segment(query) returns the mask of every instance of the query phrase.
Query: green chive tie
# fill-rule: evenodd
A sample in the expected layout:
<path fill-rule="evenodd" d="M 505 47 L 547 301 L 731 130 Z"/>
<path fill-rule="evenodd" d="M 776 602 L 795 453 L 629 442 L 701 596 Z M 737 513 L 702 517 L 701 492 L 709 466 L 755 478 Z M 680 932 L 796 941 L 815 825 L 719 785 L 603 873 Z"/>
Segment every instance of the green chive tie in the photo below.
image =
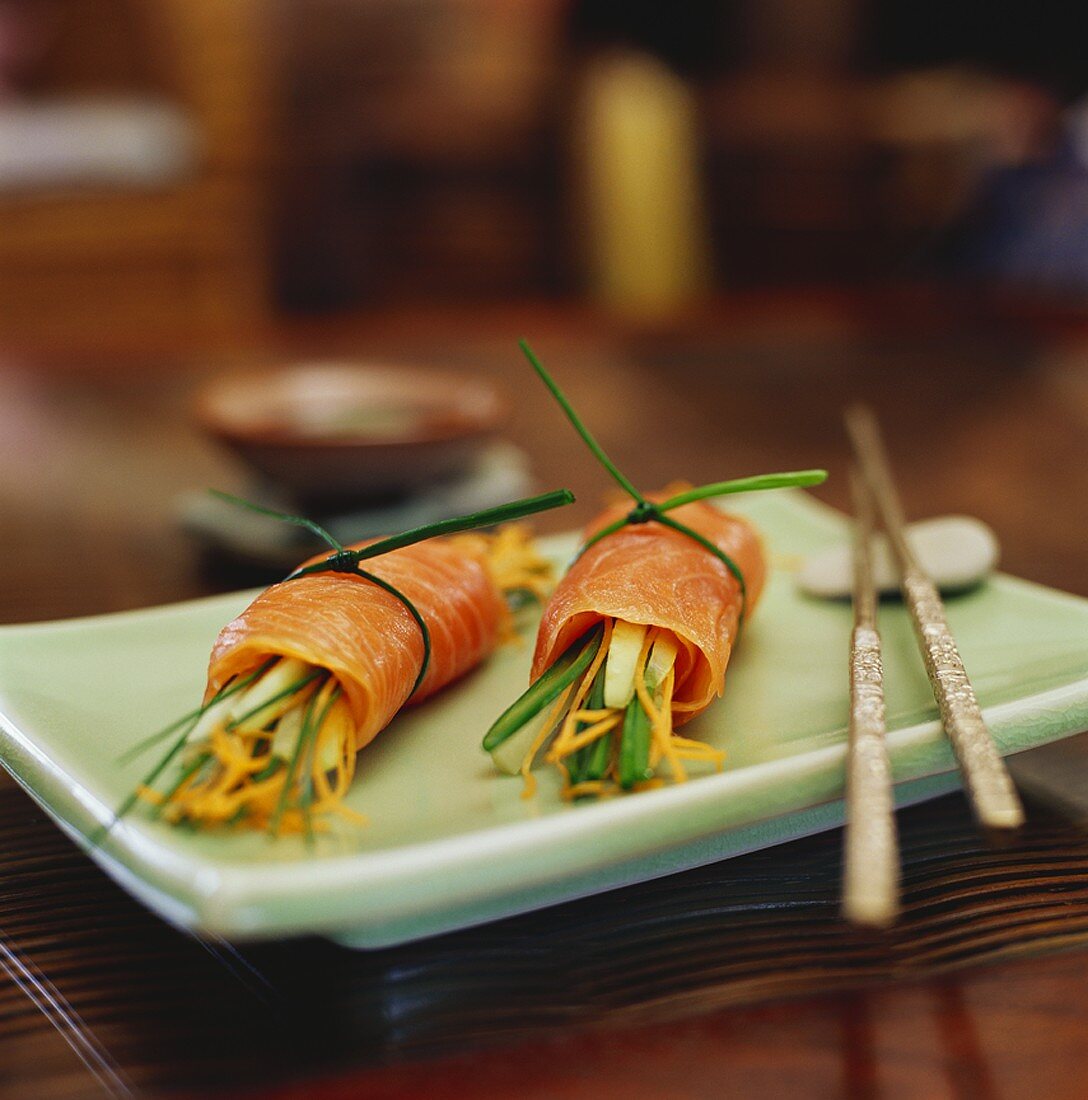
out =
<path fill-rule="evenodd" d="M 751 491 L 816 485 L 826 480 L 828 472 L 818 469 L 760 475 L 709 484 L 688 490 L 659 503 L 650 502 L 619 469 L 588 430 L 564 393 L 523 338 L 518 344 L 538 375 L 555 398 L 569 421 L 605 470 L 634 501 L 633 509 L 620 519 L 608 525 L 589 539 L 579 551 L 579 557 L 595 544 L 626 526 L 656 522 L 686 535 L 720 560 L 738 583 L 741 595 L 740 624 L 744 619 L 747 596 L 745 580 L 736 562 L 718 546 L 690 527 L 669 515 L 672 510 L 699 500 Z"/>
<path fill-rule="evenodd" d="M 414 694 L 425 677 L 431 659 L 431 641 L 429 629 L 417 607 L 402 591 L 373 573 L 361 568 L 360 562 L 433 538 L 496 525 L 572 503 L 575 498 L 569 490 L 562 489 L 511 502 L 489 509 L 424 525 L 377 541 L 359 550 L 349 550 L 323 527 L 311 520 L 274 510 L 217 490 L 212 490 L 213 495 L 254 512 L 308 529 L 328 544 L 333 552 L 323 559 L 297 569 L 286 577 L 283 584 L 306 576 L 324 572 L 354 574 L 380 587 L 402 603 L 419 627 L 423 639 L 424 653 L 419 672 L 410 694 Z"/>

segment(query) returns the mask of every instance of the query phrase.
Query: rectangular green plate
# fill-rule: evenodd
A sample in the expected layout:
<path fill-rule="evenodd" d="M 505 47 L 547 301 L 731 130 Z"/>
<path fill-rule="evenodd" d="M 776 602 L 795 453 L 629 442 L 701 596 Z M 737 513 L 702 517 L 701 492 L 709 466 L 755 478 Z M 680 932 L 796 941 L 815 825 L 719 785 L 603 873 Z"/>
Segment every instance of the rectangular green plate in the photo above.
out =
<path fill-rule="evenodd" d="M 153 821 L 138 807 L 90 854 L 116 880 L 166 919 L 204 933 L 239 939 L 321 933 L 360 947 L 402 942 L 628 884 L 777 843 L 841 823 L 850 610 L 848 604 L 810 600 L 796 591 L 789 562 L 844 538 L 845 520 L 799 492 L 757 494 L 733 505 L 761 527 L 772 553 L 772 581 L 728 672 L 725 698 L 685 730 L 727 750 L 726 769 L 679 785 L 593 803 L 567 804 L 559 800 L 556 778 L 543 771 L 538 795 L 525 801 L 519 779 L 496 774 L 479 746 L 483 731 L 526 684 L 531 645 L 506 648 L 475 673 L 431 701 L 403 713 L 362 755 L 349 804 L 370 817 L 369 827 L 339 826 L 309 851 L 299 839 L 243 834 L 197 834 Z M 248 603 L 250 592 L 183 604 L 71 621 L 0 628 L 0 760 L 44 809 L 85 846 L 151 766 L 147 759 L 119 764 L 123 750 L 192 707 L 201 696 L 207 654 L 218 629 Z M 1000 575 L 978 589 L 947 602 L 951 624 L 1002 753 L 1013 753 L 1088 729 L 1088 602 Z M 900 804 L 934 796 L 959 784 L 904 610 L 894 601 L 882 606 L 891 750 Z M 547 544 L 558 560 L 569 555 L 576 542 L 572 535 Z"/>

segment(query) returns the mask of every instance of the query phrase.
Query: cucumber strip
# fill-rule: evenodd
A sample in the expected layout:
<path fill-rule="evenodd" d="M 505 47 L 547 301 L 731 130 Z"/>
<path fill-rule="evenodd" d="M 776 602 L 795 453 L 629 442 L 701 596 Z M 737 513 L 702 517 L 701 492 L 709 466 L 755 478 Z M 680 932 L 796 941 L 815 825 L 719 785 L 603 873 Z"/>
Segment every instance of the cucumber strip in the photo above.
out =
<path fill-rule="evenodd" d="M 252 702 L 250 695 L 256 688 L 265 686 L 265 681 L 272 679 L 272 673 L 259 684 L 254 686 L 240 704 L 249 707 L 246 711 L 227 725 L 228 731 L 235 731 L 243 733 L 260 733 L 269 724 L 295 704 L 286 702 L 317 678 L 327 675 L 324 669 L 315 668 L 301 678 L 289 682 L 274 693 L 269 695 L 262 691 L 258 702 L 252 706 L 248 706 Z M 274 686 L 278 686 L 280 681 L 278 677 Z M 285 704 L 279 707 L 274 704 Z"/>
<path fill-rule="evenodd" d="M 673 636 L 663 633 L 659 633 L 655 641 L 648 659 L 646 671 L 646 682 L 651 692 L 655 692 L 665 678 L 675 662 L 678 650 L 677 644 Z"/>
<path fill-rule="evenodd" d="M 315 746 L 316 759 L 315 764 L 325 774 L 336 770 L 342 755 L 342 738 L 335 736 L 324 737 L 319 749 Z M 340 723 L 341 729 L 350 722 L 349 713 L 346 703 L 339 696 L 338 691 L 338 697 L 331 700 L 319 724 L 323 727 L 328 722 Z M 351 737 L 350 733 L 344 731 L 343 737 Z"/>
<path fill-rule="evenodd" d="M 596 655 L 603 636 L 603 626 L 599 625 L 583 637 L 575 641 L 541 677 L 495 721 L 483 739 L 483 748 L 489 753 L 505 741 L 550 703 L 570 684 L 586 671 Z"/>
<path fill-rule="evenodd" d="M 513 588 L 505 591 L 504 595 L 509 609 L 513 612 L 517 612 L 529 607 L 538 605 L 542 602 L 537 594 L 528 588 Z"/>
<path fill-rule="evenodd" d="M 630 789 L 635 783 L 653 776 L 649 766 L 650 731 L 651 727 L 650 719 L 636 696 L 627 706 L 624 716 L 619 755 L 619 779 L 621 788 Z"/>
<path fill-rule="evenodd" d="M 272 754 L 286 760 L 290 758 L 301 735 L 303 714 L 302 708 L 296 707 L 281 717 L 277 723 L 272 737 L 271 748 Z"/>
<path fill-rule="evenodd" d="M 301 731 L 296 741 L 288 766 L 288 771 L 269 826 L 269 831 L 272 836 L 278 835 L 279 827 L 283 814 L 288 807 L 292 785 L 311 736 L 317 732 L 314 725 L 315 709 L 319 688 L 309 698 L 304 711 Z"/>
<path fill-rule="evenodd" d="M 496 767 L 504 773 L 513 776 L 519 774 L 525 758 L 541 730 L 541 723 L 547 718 L 547 714 L 543 712 L 491 751 L 491 757 Z M 551 739 L 549 735 L 542 744 L 538 753 L 546 750 Z M 556 733 L 554 727 L 550 734 Z"/>
<path fill-rule="evenodd" d="M 635 671 L 648 627 L 618 619 L 614 623 L 605 665 L 607 671 L 604 683 L 603 706 L 619 709 L 626 707 L 634 694 Z"/>
<path fill-rule="evenodd" d="M 267 702 L 293 682 L 308 674 L 311 668 L 307 663 L 297 658 L 281 656 L 276 658 L 264 675 L 256 679 L 250 686 L 237 700 L 238 713 L 242 714 L 252 710 Z"/>
<path fill-rule="evenodd" d="M 311 743 L 308 750 L 308 761 L 305 765 L 304 775 L 312 782 L 312 777 L 315 767 L 326 773 L 335 769 L 339 754 L 337 750 L 338 746 L 332 743 L 331 739 L 327 739 L 326 745 L 331 747 L 331 751 L 327 755 L 331 756 L 331 765 L 318 757 L 318 743 L 321 732 L 328 720 L 341 695 L 341 687 L 337 684 L 324 702 L 322 709 L 315 722 Z M 313 797 L 312 785 L 310 791 L 310 801 Z"/>
<path fill-rule="evenodd" d="M 207 707 L 203 712 L 188 736 L 188 742 L 197 742 L 209 740 L 215 727 L 220 724 L 227 725 L 234 717 L 235 700 L 231 698 L 221 698 Z"/>

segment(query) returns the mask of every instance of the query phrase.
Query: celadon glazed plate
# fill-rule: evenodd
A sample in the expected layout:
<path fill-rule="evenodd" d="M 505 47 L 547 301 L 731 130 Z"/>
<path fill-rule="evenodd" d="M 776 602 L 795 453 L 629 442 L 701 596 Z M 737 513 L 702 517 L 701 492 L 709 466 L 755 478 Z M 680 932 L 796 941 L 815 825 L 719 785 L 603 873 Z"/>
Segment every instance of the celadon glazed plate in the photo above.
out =
<path fill-rule="evenodd" d="M 532 644 L 502 650 L 481 669 L 433 700 L 400 715 L 361 756 L 349 804 L 370 817 L 369 827 L 340 824 L 308 850 L 301 839 L 241 833 L 200 834 L 152 820 L 141 806 L 115 826 L 90 854 L 111 876 L 164 918 L 200 932 L 239 940 L 317 932 L 357 946 L 387 945 L 479 923 L 728 857 L 841 824 L 850 607 L 800 596 L 790 571 L 791 561 L 846 537 L 844 518 L 798 492 L 756 494 L 734 504 L 760 526 L 771 550 L 774 576 L 729 668 L 725 697 L 685 730 L 727 750 L 726 768 L 678 785 L 595 802 L 563 803 L 551 769 L 541 770 L 538 795 L 523 800 L 521 779 L 497 774 L 480 748 L 482 732 L 526 684 Z M 79 620 L 0 628 L 0 759 L 27 791 L 85 848 L 150 767 L 154 758 L 118 763 L 126 748 L 194 706 L 201 696 L 207 655 L 215 635 L 254 595 L 240 593 L 184 604 Z M 948 600 L 948 615 L 1002 753 L 1014 753 L 1088 728 L 1088 602 L 1000 575 L 975 591 Z M 905 612 L 895 601 L 882 604 L 891 752 L 900 804 L 936 796 L 959 783 Z M 576 546 L 572 535 L 546 544 L 560 561 Z"/>

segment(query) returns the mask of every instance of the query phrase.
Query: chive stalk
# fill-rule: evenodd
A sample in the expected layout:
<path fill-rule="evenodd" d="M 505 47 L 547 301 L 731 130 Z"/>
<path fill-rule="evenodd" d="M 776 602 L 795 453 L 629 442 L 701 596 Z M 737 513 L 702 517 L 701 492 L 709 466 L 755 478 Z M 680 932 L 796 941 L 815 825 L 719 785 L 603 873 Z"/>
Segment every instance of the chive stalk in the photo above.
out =
<path fill-rule="evenodd" d="M 142 740 L 119 756 L 118 763 L 126 764 L 186 724 L 186 737 L 206 711 L 229 697 L 234 695 L 246 688 L 271 667 L 277 658 L 273 656 L 264 662 L 255 670 L 239 681 L 229 683 L 205 703 L 162 729 Z"/>
<path fill-rule="evenodd" d="M 519 342 L 520 348 L 538 375 L 561 407 L 567 418 L 600 463 L 619 485 L 637 502 L 644 502 L 644 497 L 628 478 L 618 469 L 583 423 L 567 397 L 533 352 L 526 340 L 522 338 Z"/>
<path fill-rule="evenodd" d="M 649 764 L 649 755 L 651 722 L 637 694 L 625 707 L 619 753 L 618 768 L 620 786 L 624 789 L 629 789 L 637 782 L 650 778 L 652 774 Z"/>
<path fill-rule="evenodd" d="M 501 745 L 544 708 L 556 699 L 564 689 L 585 673 L 596 655 L 603 637 L 604 627 L 599 625 L 577 640 L 512 704 L 500 716 L 489 729 L 483 740 L 483 748 L 489 752 Z"/>
<path fill-rule="evenodd" d="M 668 511 L 694 501 L 743 492 L 813 485 L 823 482 L 828 477 L 825 470 L 810 470 L 759 475 L 708 484 L 676 495 L 660 504 L 651 503 L 616 466 L 586 427 L 557 383 L 523 339 L 518 343 L 526 357 L 577 432 L 606 471 L 636 502 L 632 511 L 593 536 L 583 547 L 580 554 L 590 546 L 627 525 L 655 521 L 688 535 L 723 562 L 739 583 L 742 597 L 741 622 L 744 617 L 745 583 L 739 567 L 724 551 L 689 527 L 667 516 Z"/>
<path fill-rule="evenodd" d="M 570 504 L 576 499 L 569 490 L 561 489 L 462 516 L 435 522 L 374 542 L 358 550 L 347 551 L 340 547 L 339 552 L 322 561 L 296 570 L 287 579 L 292 579 L 320 571 L 353 571 L 350 565 L 436 537 L 450 535 L 509 522 L 534 514 Z M 282 516 L 290 522 L 298 517 Z"/>
<path fill-rule="evenodd" d="M 314 830 L 310 808 L 314 800 L 314 783 L 313 776 L 321 731 L 330 712 L 341 692 L 338 683 L 329 694 L 315 723 L 304 757 L 302 775 L 302 791 L 297 804 L 303 816 L 306 845 L 311 848 L 314 843 Z"/>
<path fill-rule="evenodd" d="M 586 781 L 602 779 L 607 771 L 610 756 L 611 738 L 607 733 L 575 752 L 568 762 L 568 769 L 571 785 Z M 604 683 L 607 661 L 607 656 L 595 677 L 587 697 L 587 709 L 598 710 L 604 707 Z M 580 721 L 576 732 L 582 732 L 593 723 Z"/>
<path fill-rule="evenodd" d="M 695 530 L 667 515 L 660 515 L 657 520 L 663 525 L 685 534 L 701 545 L 723 563 L 736 580 L 739 586 L 741 595 L 741 608 L 740 621 L 743 622 L 747 595 L 746 583 L 742 572 L 732 557 L 710 540 Z"/>
<path fill-rule="evenodd" d="M 354 572 L 387 592 L 400 602 L 414 620 L 420 631 L 423 644 L 423 651 L 419 670 L 408 697 L 412 696 L 421 685 L 429 668 L 432 649 L 430 630 L 418 609 L 410 599 L 396 587 L 373 573 L 361 569 L 356 566 Z"/>
<path fill-rule="evenodd" d="M 141 790 L 150 787 L 180 752 L 186 743 L 190 732 L 198 719 L 196 716 L 175 741 L 168 751 L 126 798 L 110 820 L 88 838 L 92 849 L 98 848 L 116 823 L 130 811 L 139 799 Z"/>
<path fill-rule="evenodd" d="M 183 769 L 180 775 L 167 791 L 163 794 L 162 801 L 152 809 L 152 816 L 157 818 L 166 805 L 188 780 L 205 766 L 212 758 L 212 753 L 204 752 L 197 755 L 191 763 Z"/>
<path fill-rule="evenodd" d="M 252 777 L 252 782 L 255 784 L 263 781 L 269 778 L 277 772 L 286 762 L 283 757 L 273 756 L 267 765 Z"/>
<path fill-rule="evenodd" d="M 313 721 L 317 698 L 319 691 L 315 691 L 307 702 L 303 718 L 302 730 L 296 743 L 288 766 L 288 770 L 268 829 L 272 836 L 277 835 L 283 814 L 287 808 L 292 786 L 310 738 L 316 734 L 316 728 Z"/>
<path fill-rule="evenodd" d="M 822 484 L 827 478 L 827 471 L 820 469 L 811 469 L 802 471 L 783 472 L 752 476 L 709 484 L 680 493 L 655 506 L 656 510 L 663 513 L 686 504 L 713 497 L 742 493 L 796 487 L 806 487 Z"/>
<path fill-rule="evenodd" d="M 217 489 L 209 489 L 209 493 L 219 499 L 261 515 L 307 529 L 336 551 L 343 550 L 344 546 L 326 529 L 309 518 L 278 511 Z"/>

